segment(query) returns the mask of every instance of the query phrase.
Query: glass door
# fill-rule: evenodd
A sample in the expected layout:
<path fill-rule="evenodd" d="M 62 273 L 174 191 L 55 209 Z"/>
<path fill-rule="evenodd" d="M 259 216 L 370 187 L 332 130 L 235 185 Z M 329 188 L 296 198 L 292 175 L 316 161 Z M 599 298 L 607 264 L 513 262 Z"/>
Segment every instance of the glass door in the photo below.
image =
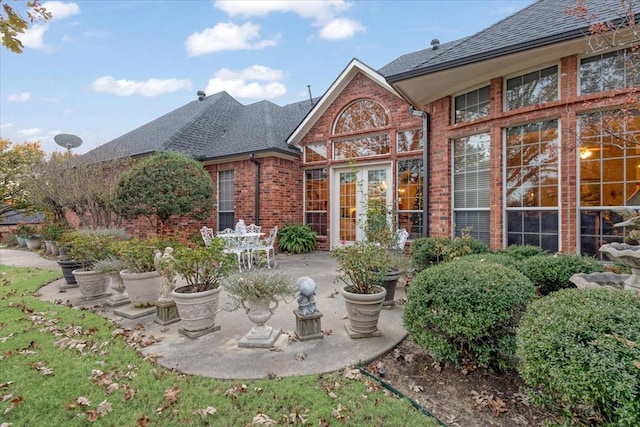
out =
<path fill-rule="evenodd" d="M 391 174 L 390 165 L 377 165 L 365 167 L 334 170 L 334 177 L 332 181 L 335 187 L 332 192 L 334 196 L 332 207 L 332 238 L 331 247 L 348 244 L 365 239 L 362 226 L 366 221 L 366 213 L 365 208 L 367 199 L 376 200 L 388 206 L 391 200 Z"/>

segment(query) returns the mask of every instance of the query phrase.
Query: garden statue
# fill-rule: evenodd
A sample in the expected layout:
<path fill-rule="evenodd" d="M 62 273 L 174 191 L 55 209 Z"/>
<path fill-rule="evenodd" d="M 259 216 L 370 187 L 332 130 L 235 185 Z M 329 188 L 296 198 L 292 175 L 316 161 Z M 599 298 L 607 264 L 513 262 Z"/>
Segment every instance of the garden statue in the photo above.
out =
<path fill-rule="evenodd" d="M 154 263 L 156 270 L 162 275 L 163 279 L 160 295 L 157 302 L 173 302 L 171 294 L 176 285 L 176 275 L 172 267 L 173 253 L 174 249 L 170 247 L 166 247 L 163 254 L 160 250 L 155 249 Z"/>
<path fill-rule="evenodd" d="M 299 291 L 298 302 L 298 313 L 302 316 L 310 315 L 318 312 L 315 301 L 316 289 L 316 283 L 310 278 L 305 276 L 298 279 L 296 285 Z"/>

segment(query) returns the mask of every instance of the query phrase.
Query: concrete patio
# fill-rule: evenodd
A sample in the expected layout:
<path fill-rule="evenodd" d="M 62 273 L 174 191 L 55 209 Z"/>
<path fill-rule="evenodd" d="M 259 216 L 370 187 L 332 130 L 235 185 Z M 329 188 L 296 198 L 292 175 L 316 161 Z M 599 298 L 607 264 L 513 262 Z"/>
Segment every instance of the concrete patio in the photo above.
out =
<path fill-rule="evenodd" d="M 143 354 L 157 356 L 160 364 L 165 367 L 189 374 L 225 379 L 249 379 L 273 376 L 277 377 L 329 372 L 372 360 L 391 350 L 406 337 L 406 332 L 402 325 L 403 301 L 405 296 L 404 287 L 399 283 L 395 296 L 397 303 L 393 309 L 382 311 L 379 326 L 382 336 L 360 339 L 351 339 L 345 330 L 346 312 L 343 299 L 337 290 L 343 285 L 334 282 L 337 272 L 337 264 L 328 252 L 316 252 L 309 254 L 291 255 L 281 253 L 277 255 L 278 268 L 286 270 L 295 278 L 307 276 L 313 279 L 317 286 L 316 304 L 322 314 L 321 327 L 324 332 L 323 338 L 304 341 L 299 341 L 282 335 L 271 349 L 238 347 L 238 341 L 253 327 L 243 310 L 218 312 L 215 323 L 221 327 L 218 331 L 193 339 L 178 333 L 181 321 L 164 326 L 155 322 L 156 314 L 149 314 L 133 320 L 113 312 L 129 313 L 134 311 L 131 306 L 110 307 L 104 304 L 106 297 L 91 301 L 83 301 L 77 288 L 61 289 L 65 279 L 57 280 L 41 288 L 40 298 L 46 301 L 62 303 L 78 308 L 89 308 L 124 327 L 139 330 L 144 337 L 158 341 L 141 349 Z M 55 260 L 44 258 L 34 252 L 23 250 L 0 249 L 0 264 L 60 270 Z M 293 311 L 298 307 L 295 298 L 287 303 L 281 303 L 267 324 L 293 337 L 296 326 L 296 319 Z M 220 307 L 230 301 L 223 291 Z"/>

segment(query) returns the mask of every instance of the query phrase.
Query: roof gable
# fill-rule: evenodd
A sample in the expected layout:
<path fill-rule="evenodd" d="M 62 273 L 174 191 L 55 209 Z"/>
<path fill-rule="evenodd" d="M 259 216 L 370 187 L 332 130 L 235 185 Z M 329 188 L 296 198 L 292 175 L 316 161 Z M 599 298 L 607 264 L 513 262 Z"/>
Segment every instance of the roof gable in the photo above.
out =
<path fill-rule="evenodd" d="M 301 140 L 310 130 L 313 126 L 333 103 L 349 83 L 359 72 L 393 94 L 401 98 L 400 94 L 386 82 L 382 75 L 377 72 L 357 59 L 353 58 L 320 99 L 313 107 L 304 119 L 295 129 L 286 141 L 291 145 L 298 147 Z"/>

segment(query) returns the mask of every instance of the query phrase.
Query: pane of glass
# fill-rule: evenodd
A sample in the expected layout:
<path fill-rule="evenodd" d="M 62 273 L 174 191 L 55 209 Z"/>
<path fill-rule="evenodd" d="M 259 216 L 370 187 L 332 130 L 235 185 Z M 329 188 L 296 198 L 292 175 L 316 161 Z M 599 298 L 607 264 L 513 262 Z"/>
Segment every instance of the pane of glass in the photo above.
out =
<path fill-rule="evenodd" d="M 325 143 L 320 143 L 318 144 L 310 144 L 305 147 L 305 162 L 311 162 L 327 160 L 326 151 L 327 148 Z"/>
<path fill-rule="evenodd" d="M 334 134 L 362 131 L 367 131 L 387 126 L 389 122 L 385 109 L 376 101 L 369 99 L 362 99 L 354 102 L 347 107 L 339 116 L 334 127 Z"/>
<path fill-rule="evenodd" d="M 558 214 L 554 212 L 540 212 L 541 220 L 541 224 L 540 228 L 541 232 L 547 234 L 552 233 L 557 236 L 558 230 Z"/>

